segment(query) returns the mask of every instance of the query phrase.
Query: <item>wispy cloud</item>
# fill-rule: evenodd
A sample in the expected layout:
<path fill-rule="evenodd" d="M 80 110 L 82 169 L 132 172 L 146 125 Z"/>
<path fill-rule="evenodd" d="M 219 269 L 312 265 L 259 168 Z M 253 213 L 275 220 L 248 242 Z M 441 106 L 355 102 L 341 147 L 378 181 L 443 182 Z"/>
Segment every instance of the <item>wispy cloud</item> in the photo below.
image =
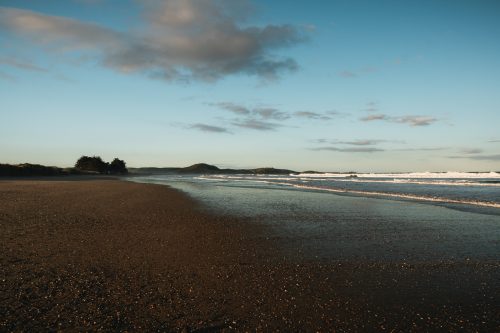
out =
<path fill-rule="evenodd" d="M 330 146 L 325 146 L 312 148 L 309 150 L 314 150 L 319 151 L 324 150 L 328 151 L 349 152 L 363 152 L 367 153 L 376 152 L 410 152 L 425 151 L 429 152 L 434 151 L 441 151 L 449 149 L 449 147 L 419 147 L 397 148 L 381 148 L 379 145 L 386 143 L 406 144 L 406 142 L 402 140 L 369 139 L 362 139 L 346 141 L 336 140 L 330 140 L 322 138 L 309 141 L 318 144 L 330 144 Z M 338 145 L 355 146 L 353 147 L 343 147 Z"/>
<path fill-rule="evenodd" d="M 367 139 L 345 140 L 336 140 L 338 139 L 328 140 L 323 138 L 321 139 L 312 140 L 312 142 L 317 143 L 328 143 L 333 145 L 337 145 L 360 146 L 374 146 L 379 145 L 383 143 L 388 143 L 405 144 L 406 142 L 402 140 L 397 140 L 375 139 Z"/>
<path fill-rule="evenodd" d="M 263 131 L 271 131 L 275 130 L 281 126 L 282 125 L 270 122 L 261 121 L 253 119 L 246 119 L 242 120 L 238 120 L 232 123 L 235 126 L 248 129 Z"/>
<path fill-rule="evenodd" d="M 194 124 L 190 126 L 190 128 L 199 130 L 204 132 L 221 133 L 230 133 L 228 129 L 222 127 L 204 124 L 198 123 L 199 124 Z"/>
<path fill-rule="evenodd" d="M 291 25 L 242 26 L 241 24 L 248 16 L 245 6 L 236 6 L 234 0 L 211 0 L 201 1 L 191 0 L 149 1 L 141 0 L 144 10 L 140 29 L 133 31 L 118 31 L 93 23 L 65 17 L 47 15 L 32 11 L 0 7 L 0 32 L 8 32 L 25 37 L 47 49 L 66 53 L 70 55 L 81 54 L 98 59 L 103 66 L 125 73 L 144 73 L 156 78 L 162 78 L 168 80 L 199 80 L 212 81 L 231 74 L 253 75 L 265 79 L 274 79 L 284 72 L 295 71 L 298 67 L 296 61 L 289 57 L 277 55 L 276 51 L 293 46 L 306 40 L 305 30 Z"/>
<path fill-rule="evenodd" d="M 330 146 L 326 147 L 320 147 L 312 148 L 309 150 L 318 151 L 332 151 L 339 152 L 358 153 L 368 153 L 381 152 L 385 151 L 384 149 L 372 147 L 354 148 L 342 148 Z"/>
<path fill-rule="evenodd" d="M 268 120 L 277 120 L 281 121 L 293 118 L 305 118 L 315 120 L 330 120 L 335 115 L 340 115 L 340 113 L 333 111 L 329 111 L 322 113 L 308 111 L 286 112 L 273 107 L 265 107 L 261 106 L 252 108 L 239 104 L 228 102 L 220 102 L 218 103 L 208 103 L 208 105 L 214 106 L 226 111 L 242 116 L 247 117 L 247 119 Z"/>
<path fill-rule="evenodd" d="M 293 115 L 300 118 L 304 118 L 318 120 L 329 120 L 332 118 L 331 117 L 326 115 L 315 112 L 309 111 L 297 111 L 299 112 L 294 112 Z M 338 113 L 333 113 L 332 111 L 328 111 L 327 113 L 333 115 L 337 114 Z"/>
<path fill-rule="evenodd" d="M 284 127 L 283 121 L 294 119 L 304 118 L 314 120 L 331 120 L 333 115 L 337 115 L 338 113 L 334 111 L 330 111 L 323 113 L 308 111 L 286 112 L 274 107 L 264 106 L 250 107 L 240 104 L 229 102 L 219 102 L 215 103 L 205 103 L 238 116 L 234 119 L 233 119 L 228 122 L 229 126 L 233 126 L 241 128 L 262 131 L 274 131 L 281 127 Z"/>
<path fill-rule="evenodd" d="M 404 124 L 408 124 L 411 126 L 427 126 L 437 121 L 437 119 L 433 117 L 427 116 L 411 115 L 407 115 L 409 116 L 405 116 L 392 118 L 390 119 L 395 122 Z"/>
<path fill-rule="evenodd" d="M 22 61 L 17 59 L 5 57 L 0 57 L 0 64 L 6 65 L 20 69 L 24 70 L 40 72 L 47 72 L 48 70 L 37 65 L 26 61 Z"/>
<path fill-rule="evenodd" d="M 369 121 L 384 120 L 388 120 L 389 118 L 387 115 L 383 114 L 373 114 L 360 118 L 361 121 Z"/>
<path fill-rule="evenodd" d="M 241 105 L 236 104 L 228 102 L 220 102 L 218 103 L 209 103 L 209 105 L 215 106 L 227 111 L 240 115 L 247 115 L 251 113 L 251 111 L 247 108 Z"/>
<path fill-rule="evenodd" d="M 403 151 L 407 152 L 416 151 L 441 151 L 449 149 L 449 147 L 418 147 L 414 148 L 409 148 L 393 149 L 393 151 Z"/>
<path fill-rule="evenodd" d="M 259 116 L 264 119 L 283 120 L 290 118 L 290 116 L 288 113 L 279 111 L 278 109 L 272 108 L 254 108 L 253 113 Z"/>
<path fill-rule="evenodd" d="M 340 141 L 330 141 L 323 139 L 314 140 L 315 143 L 325 144 L 329 143 L 338 144 L 352 145 L 358 147 L 349 147 L 327 146 L 311 148 L 310 150 L 319 151 L 332 151 L 341 152 L 364 153 L 387 152 L 415 152 L 422 151 L 424 152 L 441 151 L 449 149 L 448 147 L 421 147 L 409 148 L 389 149 L 378 147 L 373 147 L 380 143 L 385 142 L 395 142 L 404 143 L 404 141 L 375 140 L 371 140 L 347 141 L 344 142 Z M 449 157 L 452 158 L 473 158 L 474 155 L 467 156 L 463 156 Z"/>
<path fill-rule="evenodd" d="M 318 144 L 328 143 L 329 141 L 329 140 L 322 138 L 318 139 L 314 139 L 312 140 L 308 140 L 313 143 L 320 143 Z"/>
<path fill-rule="evenodd" d="M 489 140 L 488 143 L 496 143 L 500 142 L 500 138 L 499 140 Z"/>
<path fill-rule="evenodd" d="M 339 141 L 336 143 L 342 144 L 360 146 L 367 146 L 376 145 L 380 143 L 387 142 L 387 140 L 356 140 L 352 141 Z"/>
<path fill-rule="evenodd" d="M 343 71 L 342 71 L 338 73 L 339 75 L 340 76 L 344 78 L 356 78 L 358 75 L 355 73 L 351 71 L 345 70 Z"/>
<path fill-rule="evenodd" d="M 372 114 L 367 116 L 360 118 L 360 120 L 365 122 L 374 121 L 386 121 L 390 122 L 403 124 L 407 124 L 413 127 L 423 126 L 427 126 L 432 124 L 438 121 L 438 119 L 430 116 L 410 115 L 394 117 L 384 114 Z"/>
<path fill-rule="evenodd" d="M 356 70 L 346 70 L 348 69 L 338 72 L 338 76 L 345 78 L 356 78 L 363 75 L 373 73 L 377 71 L 377 68 L 376 68 L 372 66 L 366 66 Z"/>
<path fill-rule="evenodd" d="M 483 151 L 482 149 L 476 148 L 461 148 L 459 152 L 463 154 L 469 155 L 478 154 L 482 153 Z"/>
<path fill-rule="evenodd" d="M 500 161 L 500 154 L 494 154 L 490 155 L 468 155 L 462 156 L 458 155 L 454 156 L 448 156 L 448 158 L 455 159 L 467 159 L 485 161 Z"/>
<path fill-rule="evenodd" d="M 106 0 L 72 0 L 75 2 L 84 4 L 93 5 L 101 3 Z"/>

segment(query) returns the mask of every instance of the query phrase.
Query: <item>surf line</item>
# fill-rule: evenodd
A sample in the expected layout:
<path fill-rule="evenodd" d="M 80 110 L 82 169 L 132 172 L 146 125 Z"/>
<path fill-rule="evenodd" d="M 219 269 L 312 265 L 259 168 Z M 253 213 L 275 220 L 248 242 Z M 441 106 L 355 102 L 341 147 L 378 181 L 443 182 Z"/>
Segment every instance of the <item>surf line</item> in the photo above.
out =
<path fill-rule="evenodd" d="M 324 191 L 338 193 L 349 193 L 372 196 L 394 197 L 401 198 L 410 199 L 418 201 L 436 202 L 445 203 L 462 204 L 496 208 L 500 208 L 500 203 L 492 202 L 488 202 L 468 200 L 461 200 L 444 198 L 420 196 L 408 194 L 402 194 L 390 193 L 367 191 L 350 190 L 319 187 L 303 185 L 296 184 L 292 184 L 280 183 L 281 184 L 304 189 Z"/>

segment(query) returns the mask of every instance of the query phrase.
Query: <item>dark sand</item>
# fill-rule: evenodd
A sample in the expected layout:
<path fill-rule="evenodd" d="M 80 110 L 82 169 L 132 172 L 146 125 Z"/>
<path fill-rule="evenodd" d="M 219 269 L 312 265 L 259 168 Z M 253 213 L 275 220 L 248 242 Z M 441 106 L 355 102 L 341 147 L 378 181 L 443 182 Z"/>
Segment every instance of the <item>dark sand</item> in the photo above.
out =
<path fill-rule="evenodd" d="M 343 261 L 322 262 L 285 257 L 263 227 L 247 221 L 209 215 L 195 202 L 183 194 L 167 187 L 108 180 L 82 181 L 0 181 L 0 331 L 94 330 L 117 331 L 173 331 L 208 332 L 224 330 L 291 331 L 392 331 L 495 332 L 500 328 L 500 264 L 496 262 L 449 262 L 435 261 L 404 263 Z"/>

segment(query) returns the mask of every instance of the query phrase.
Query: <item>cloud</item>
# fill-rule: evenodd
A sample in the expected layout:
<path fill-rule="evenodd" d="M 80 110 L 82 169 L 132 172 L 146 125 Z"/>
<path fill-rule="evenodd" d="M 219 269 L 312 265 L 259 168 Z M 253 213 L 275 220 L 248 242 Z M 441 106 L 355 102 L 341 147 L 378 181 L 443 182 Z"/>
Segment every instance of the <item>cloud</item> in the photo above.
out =
<path fill-rule="evenodd" d="M 389 118 L 387 115 L 383 114 L 374 114 L 370 115 L 360 118 L 361 121 L 367 121 L 384 120 L 388 120 Z"/>
<path fill-rule="evenodd" d="M 317 139 L 312 139 L 308 140 L 308 142 L 321 144 L 325 143 L 329 143 L 331 141 L 329 140 L 324 138 L 321 138 Z"/>
<path fill-rule="evenodd" d="M 407 116 L 392 118 L 391 117 L 392 121 L 399 123 L 408 124 L 411 126 L 427 126 L 437 121 L 437 119 L 433 117 L 425 116 L 416 116 L 410 115 L 408 116 Z"/>
<path fill-rule="evenodd" d="M 490 161 L 500 161 L 500 154 L 494 154 L 492 155 L 478 155 L 458 156 L 448 156 L 448 158 L 455 159 L 469 159 L 473 160 Z"/>
<path fill-rule="evenodd" d="M 199 130 L 204 132 L 221 133 L 230 133 L 227 129 L 222 127 L 204 124 L 199 123 L 191 126 L 190 127 L 190 128 Z"/>
<path fill-rule="evenodd" d="M 342 71 L 338 73 L 339 75 L 340 76 L 344 78 L 356 78 L 358 75 L 355 73 L 351 71 L 345 70 L 343 71 Z"/>
<path fill-rule="evenodd" d="M 221 102 L 217 103 L 209 103 L 209 105 L 215 106 L 227 111 L 229 111 L 236 114 L 243 115 L 247 115 L 251 113 L 251 111 L 247 108 L 243 106 L 228 102 Z"/>
<path fill-rule="evenodd" d="M 496 161 L 500 161 L 500 154 L 497 154 L 493 155 L 477 155 L 468 157 L 471 159 L 478 160 L 487 160 Z"/>
<path fill-rule="evenodd" d="M 331 147 L 323 147 L 311 148 L 311 150 L 318 151 L 332 151 L 341 152 L 362 153 L 368 153 L 381 152 L 386 151 L 383 149 L 371 147 L 359 148 L 343 148 L 333 147 L 329 146 Z"/>
<path fill-rule="evenodd" d="M 424 147 L 422 148 L 411 148 L 395 149 L 392 151 L 407 151 L 405 152 L 412 151 L 440 151 L 445 150 L 450 148 L 446 147 Z"/>
<path fill-rule="evenodd" d="M 312 140 L 312 142 L 317 143 L 327 143 L 335 145 L 343 145 L 363 147 L 368 146 L 373 146 L 378 145 L 382 143 L 391 143 L 404 144 L 407 142 L 400 140 L 396 140 L 374 139 L 361 139 L 345 141 L 339 140 L 328 140 L 323 138 L 321 139 Z M 335 151 L 340 148 L 334 147 Z M 328 148 L 331 150 L 331 147 Z M 371 147 L 368 148 L 371 150 Z M 350 149 L 352 148 L 347 148 Z"/>
<path fill-rule="evenodd" d="M 288 113 L 282 112 L 274 108 L 255 108 L 253 111 L 254 114 L 259 116 L 264 119 L 285 120 L 291 117 Z"/>
<path fill-rule="evenodd" d="M 370 74 L 376 72 L 377 70 L 378 69 L 372 66 L 365 66 L 354 71 L 350 70 L 345 70 L 338 72 L 338 76 L 345 78 L 356 78 L 366 74 Z"/>
<path fill-rule="evenodd" d="M 336 116 L 334 115 L 348 115 L 348 113 L 344 113 L 334 110 L 329 110 L 331 111 L 326 111 L 326 114 L 332 115 Z"/>
<path fill-rule="evenodd" d="M 489 140 L 488 143 L 496 143 L 500 142 L 500 140 Z"/>
<path fill-rule="evenodd" d="M 73 0 L 74 2 L 79 3 L 90 5 L 93 5 L 101 3 L 105 1 L 106 0 Z"/>
<path fill-rule="evenodd" d="M 365 146 L 376 145 L 383 142 L 387 142 L 387 140 L 356 140 L 352 141 L 337 141 L 337 143 L 342 144 L 360 146 Z"/>
<path fill-rule="evenodd" d="M 207 103 L 208 105 L 217 107 L 225 111 L 238 115 L 239 116 L 231 121 L 231 125 L 242 128 L 263 131 L 272 131 L 284 126 L 281 123 L 271 122 L 274 121 L 280 122 L 294 118 L 306 118 L 316 120 L 328 120 L 332 118 L 324 114 L 308 111 L 288 112 L 282 111 L 276 108 L 272 107 L 258 106 L 260 107 L 251 107 L 229 102 L 220 102 L 218 103 Z M 335 114 L 332 111 L 331 114 Z"/>
<path fill-rule="evenodd" d="M 33 41 L 58 50 L 76 50 L 91 49 L 97 51 L 98 48 L 104 48 L 103 52 L 109 52 L 116 49 L 124 43 L 125 36 L 109 29 L 92 23 L 88 23 L 66 18 L 41 14 L 32 11 L 0 7 L 0 29 L 4 31 L 9 31 L 32 39 Z"/>
<path fill-rule="evenodd" d="M 294 117 L 299 118 L 304 118 L 318 120 L 328 120 L 332 118 L 325 114 L 334 115 L 339 115 L 340 113 L 333 111 L 328 111 L 324 114 L 310 111 L 300 111 L 291 113 L 282 111 L 276 108 L 270 107 L 256 107 L 252 108 L 242 105 L 229 102 L 220 102 L 218 103 L 208 103 L 208 105 L 214 106 L 226 111 L 242 116 L 248 116 L 248 119 L 260 118 L 262 120 L 286 120 Z"/>
<path fill-rule="evenodd" d="M 385 114 L 373 114 L 360 118 L 360 120 L 365 122 L 372 121 L 376 121 L 381 120 L 395 123 L 408 124 L 413 127 L 422 126 L 428 126 L 439 120 L 429 116 L 411 115 L 395 117 L 392 117 Z"/>
<path fill-rule="evenodd" d="M 245 119 L 243 120 L 239 120 L 232 123 L 235 126 L 254 130 L 265 131 L 271 131 L 275 130 L 279 127 L 281 127 L 281 125 L 279 124 L 251 119 Z"/>
<path fill-rule="evenodd" d="M 312 150 L 319 151 L 324 150 L 328 151 L 349 152 L 371 153 L 376 152 L 392 151 L 397 152 L 399 151 L 404 152 L 427 151 L 440 151 L 445 150 L 450 148 L 446 147 L 432 147 L 412 148 L 390 149 L 385 149 L 374 147 L 373 146 L 386 142 L 395 143 L 405 144 L 405 141 L 393 140 L 361 140 L 343 141 L 335 140 L 319 139 L 310 141 L 315 143 L 324 144 L 328 143 L 335 144 L 351 145 L 356 147 L 345 148 L 341 147 L 334 146 L 320 147 L 309 149 Z"/>
<path fill-rule="evenodd" d="M 329 120 L 332 118 L 323 114 L 318 113 L 309 111 L 298 111 L 297 113 L 296 111 L 293 115 L 297 117 L 310 119 L 319 120 Z M 328 114 L 334 115 L 338 114 L 338 113 L 331 111 L 328 112 Z"/>
<path fill-rule="evenodd" d="M 247 17 L 243 0 L 172 0 L 166 1 L 154 0 L 150 1 L 140 0 L 144 7 L 140 28 L 135 31 L 118 31 L 96 24 L 64 17 L 47 15 L 27 10 L 0 7 L 0 32 L 8 32 L 25 37 L 49 50 L 96 58 L 103 65 L 114 70 L 126 73 L 144 73 L 153 77 L 168 80 L 196 80 L 213 81 L 229 75 L 238 74 L 252 75 L 264 79 L 275 79 L 285 72 L 295 71 L 298 67 L 296 61 L 289 57 L 277 55 L 276 51 L 293 46 L 306 40 L 304 30 L 290 25 L 266 25 L 262 26 L 240 25 Z"/>
<path fill-rule="evenodd" d="M 464 149 L 460 149 L 460 153 L 468 155 L 479 154 L 483 152 L 483 150 L 482 149 L 474 148 L 462 148 Z"/>
<path fill-rule="evenodd" d="M 41 72 L 47 72 L 47 69 L 41 67 L 32 63 L 11 58 L 4 57 L 0 57 L 0 64 L 2 64 L 21 69 L 30 71 Z"/>

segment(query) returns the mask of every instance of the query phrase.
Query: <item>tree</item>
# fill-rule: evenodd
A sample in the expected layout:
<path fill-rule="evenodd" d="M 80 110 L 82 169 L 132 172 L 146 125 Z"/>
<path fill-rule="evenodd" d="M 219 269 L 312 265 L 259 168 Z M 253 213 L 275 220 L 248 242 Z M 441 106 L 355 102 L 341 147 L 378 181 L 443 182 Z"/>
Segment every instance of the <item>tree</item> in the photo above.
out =
<path fill-rule="evenodd" d="M 115 159 L 109 164 L 109 172 L 113 174 L 124 174 L 128 173 L 128 170 L 127 170 L 125 161 L 121 160 L 117 158 L 113 158 Z"/>
<path fill-rule="evenodd" d="M 109 164 L 105 162 L 98 156 L 88 157 L 90 156 L 83 156 L 78 159 L 78 160 L 75 165 L 75 168 L 82 171 L 102 173 L 107 173 L 109 165 Z"/>
<path fill-rule="evenodd" d="M 86 172 L 93 172 L 103 174 L 124 174 L 128 173 L 125 161 L 116 158 L 110 163 L 105 162 L 98 156 L 88 157 L 90 156 L 83 156 L 78 159 L 75 165 L 75 169 Z"/>

